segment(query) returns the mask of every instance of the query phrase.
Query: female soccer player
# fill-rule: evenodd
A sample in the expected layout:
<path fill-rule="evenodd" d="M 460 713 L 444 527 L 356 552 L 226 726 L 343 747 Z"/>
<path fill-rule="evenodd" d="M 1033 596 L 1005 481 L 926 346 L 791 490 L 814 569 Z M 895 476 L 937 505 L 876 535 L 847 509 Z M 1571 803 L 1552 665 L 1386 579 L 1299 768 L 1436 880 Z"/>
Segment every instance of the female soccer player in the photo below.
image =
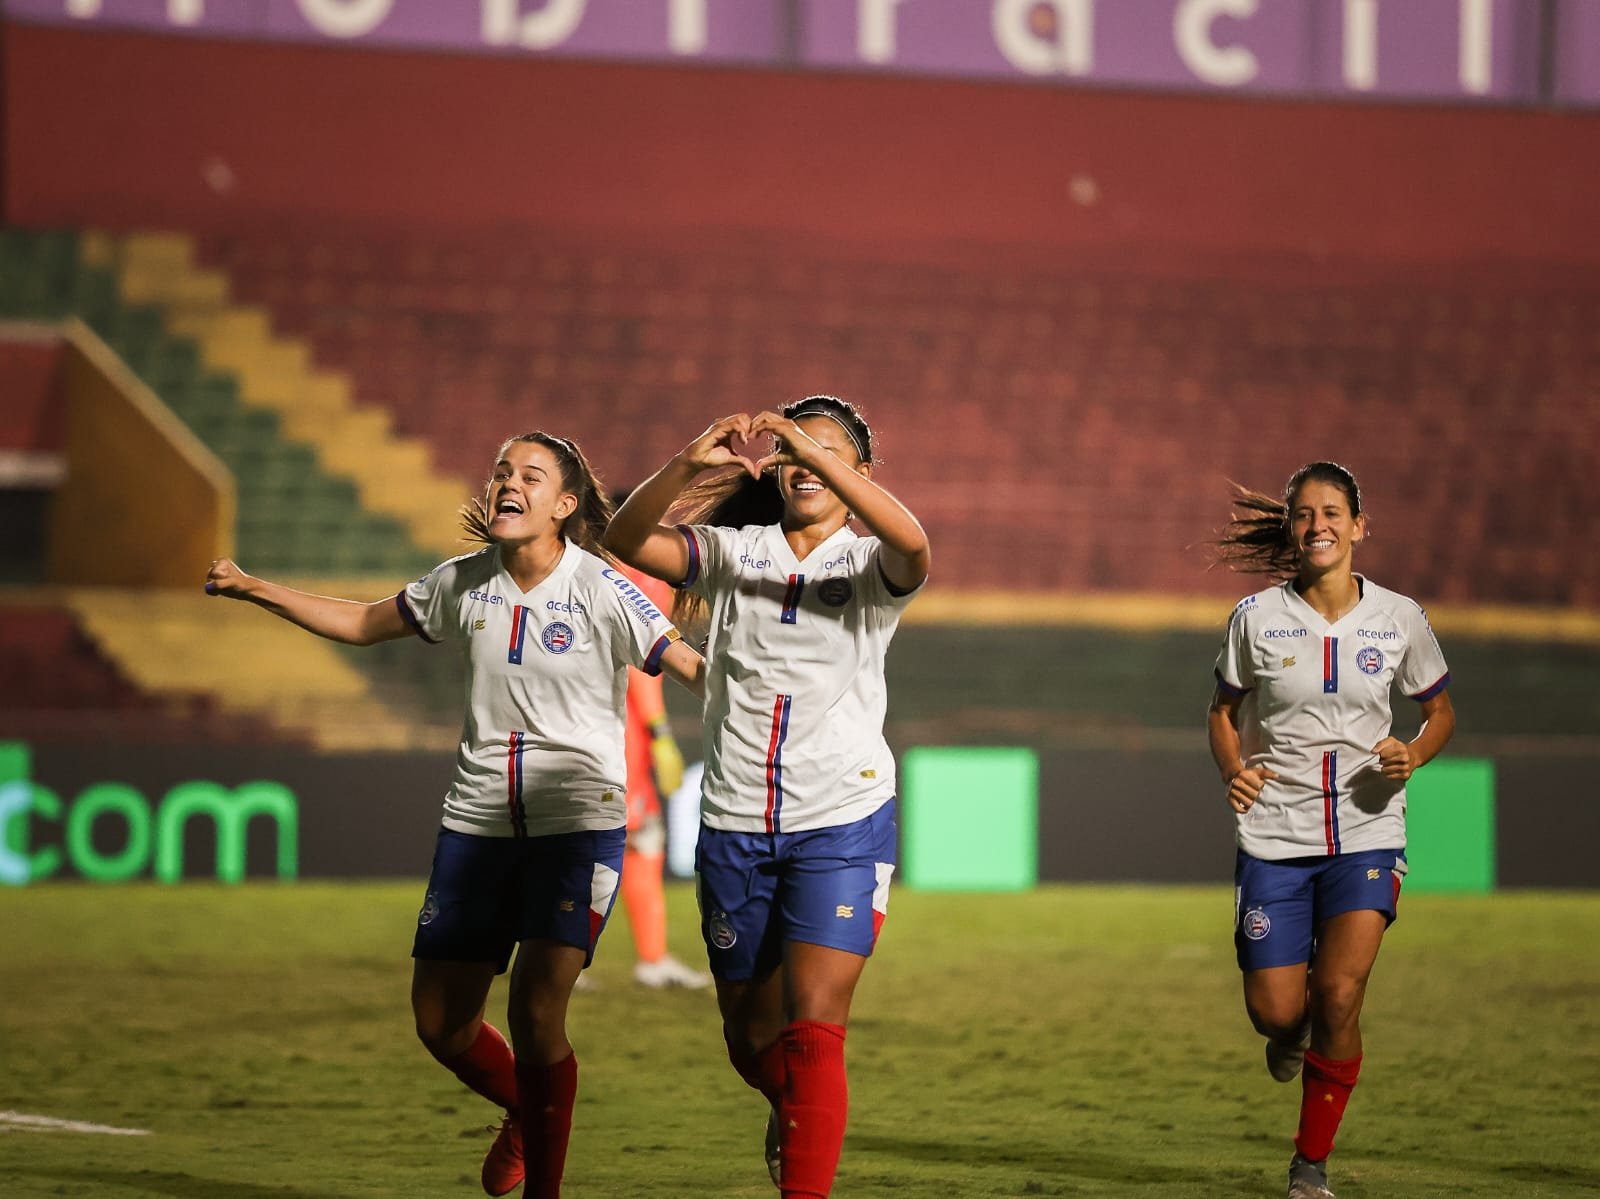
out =
<path fill-rule="evenodd" d="M 1247 597 L 1235 607 L 1216 669 L 1216 686 L 1208 717 L 1209 742 L 1237 822 L 1235 942 L 1249 1018 L 1266 1040 L 1267 1065 L 1274 1079 L 1287 1082 L 1303 1069 L 1302 1102 L 1288 1185 L 1289 1199 L 1331 1199 L 1325 1164 L 1362 1061 L 1359 1011 L 1383 934 L 1396 915 L 1405 860 L 1405 781 L 1447 744 L 1455 724 L 1444 657 L 1419 605 L 1352 572 L 1353 552 L 1368 530 L 1356 479 L 1339 464 L 1316 461 L 1294 472 L 1281 500 L 1239 488 L 1236 515 L 1219 540 L 1220 557 L 1237 568 L 1286 578 L 1282 584 Z M 1391 735 L 1390 685 L 1419 702 L 1423 726 L 1409 743 Z"/>
<path fill-rule="evenodd" d="M 845 1027 L 854 990 L 884 915 L 895 858 L 895 764 L 881 733 L 886 709 L 883 656 L 900 616 L 929 573 L 929 542 L 914 516 L 872 479 L 872 431 L 851 404 L 816 395 L 773 412 L 720 419 L 634 492 L 610 524 L 605 543 L 621 558 L 686 590 L 675 612 L 687 622 L 709 605 L 702 820 L 697 859 L 702 923 L 731 1060 L 742 1077 L 770 1101 L 767 1162 L 785 1199 L 822 1199 L 832 1188 L 846 1123 Z M 703 470 L 732 466 L 685 495 L 690 523 L 671 528 L 660 521 Z M 773 451 L 752 461 L 745 443 L 772 435 Z M 860 538 L 846 526 L 853 513 L 872 535 Z"/>
<path fill-rule="evenodd" d="M 578 446 L 565 439 L 536 431 L 503 444 L 483 501 L 465 515 L 469 533 L 488 543 L 485 549 L 449 560 L 389 600 L 366 604 L 307 594 L 247 575 L 228 559 L 211 564 L 207 592 L 250 601 L 320 636 L 363 646 L 415 633 L 428 643 L 455 640 L 469 663 L 469 688 L 463 734 L 415 938 L 412 1001 L 418 1035 L 432 1054 L 464 1083 L 508 1111 L 482 1169 L 485 1190 L 503 1196 L 526 1178 L 525 1195 L 551 1199 L 559 1195 L 576 1088 L 577 1062 L 565 1028 L 568 999 L 610 913 L 622 861 L 626 823 L 623 719 L 628 666 L 667 673 L 699 693 L 704 664 L 656 607 L 598 552 L 611 506 Z M 507 1017 L 515 1053 L 482 1017 L 493 978 L 506 969 L 516 946 Z"/>

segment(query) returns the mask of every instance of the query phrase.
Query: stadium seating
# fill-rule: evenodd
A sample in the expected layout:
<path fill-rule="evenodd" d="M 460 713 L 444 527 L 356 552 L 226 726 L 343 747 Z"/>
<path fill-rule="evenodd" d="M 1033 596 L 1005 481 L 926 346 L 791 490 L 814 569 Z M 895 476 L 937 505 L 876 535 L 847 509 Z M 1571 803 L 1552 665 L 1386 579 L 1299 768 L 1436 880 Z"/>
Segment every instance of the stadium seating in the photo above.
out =
<path fill-rule="evenodd" d="M 262 571 L 307 574 L 393 573 L 403 577 L 430 566 L 437 559 L 414 546 L 396 520 L 363 511 L 350 481 L 325 469 L 313 448 L 286 438 L 274 411 L 241 403 L 236 379 L 203 367 L 193 341 L 169 334 L 163 312 L 158 307 L 124 303 L 110 270 L 85 262 L 75 233 L 0 229 L 0 318 L 52 319 L 76 315 L 94 329 L 233 471 L 238 485 L 239 557 Z"/>
<path fill-rule="evenodd" d="M 743 235 L 662 237 L 628 246 L 518 231 L 491 235 L 371 232 L 332 227 L 259 231 L 203 239 L 202 260 L 229 273 L 237 297 L 269 308 L 281 330 L 307 339 L 318 362 L 350 373 L 358 400 L 388 409 L 398 430 L 428 438 L 443 469 L 480 479 L 499 437 L 541 425 L 579 438 L 609 481 L 634 483 L 713 417 L 826 390 L 862 401 L 881 431 L 885 480 L 922 516 L 936 542 L 938 582 L 965 589 L 1239 592 L 1240 581 L 1206 568 L 1202 546 L 1225 517 L 1228 479 L 1271 490 L 1300 462 L 1326 456 L 1349 462 L 1362 478 L 1374 523 L 1364 567 L 1396 588 L 1434 600 L 1582 605 L 1600 602 L 1600 558 L 1579 552 L 1578 519 L 1595 503 L 1590 458 L 1600 430 L 1600 287 L 1557 270 L 1497 265 L 1425 272 L 1303 257 L 1241 262 L 1165 261 L 1149 250 L 1063 264 L 954 251 L 935 262 L 895 261 L 855 246 L 799 246 Z"/>
<path fill-rule="evenodd" d="M 96 742 L 137 745 L 192 744 L 279 744 L 296 741 L 268 723 L 218 710 L 210 698 L 200 693 L 155 695 L 141 690 L 102 654 L 68 610 L 42 603 L 0 606 L 0 675 L 7 683 L 0 691 L 0 737 L 46 742 L 91 739 Z"/>

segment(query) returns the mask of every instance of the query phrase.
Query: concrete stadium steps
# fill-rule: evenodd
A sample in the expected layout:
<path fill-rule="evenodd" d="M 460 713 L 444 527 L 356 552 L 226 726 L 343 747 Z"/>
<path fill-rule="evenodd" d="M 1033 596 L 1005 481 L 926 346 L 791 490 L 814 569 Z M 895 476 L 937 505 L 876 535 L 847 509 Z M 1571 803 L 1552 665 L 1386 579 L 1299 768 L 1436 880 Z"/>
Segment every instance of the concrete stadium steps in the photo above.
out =
<path fill-rule="evenodd" d="M 238 381 L 242 402 L 276 412 L 286 437 L 312 445 L 328 469 L 351 478 L 366 510 L 398 519 L 416 544 L 442 558 L 461 552 L 457 509 L 476 489 L 459 478 L 437 472 L 429 446 L 419 438 L 396 435 L 386 409 L 355 404 L 346 375 L 316 367 L 304 341 L 276 336 L 267 310 L 230 303 L 230 285 L 224 272 L 196 267 L 191 239 L 177 234 L 136 234 L 116 239 L 97 239 L 88 253 L 113 264 L 123 296 L 128 302 L 161 305 L 171 332 L 194 339 L 205 367 L 231 373 Z"/>
<path fill-rule="evenodd" d="M 193 592 L 156 592 L 144 590 L 71 590 L 63 593 L 63 602 L 100 649 L 139 688 L 155 694 L 208 692 L 222 710 L 262 718 L 324 750 L 453 748 L 459 731 L 432 725 L 418 713 L 403 711 L 378 696 L 371 680 L 333 645 L 248 604 L 205 596 L 198 588 Z"/>

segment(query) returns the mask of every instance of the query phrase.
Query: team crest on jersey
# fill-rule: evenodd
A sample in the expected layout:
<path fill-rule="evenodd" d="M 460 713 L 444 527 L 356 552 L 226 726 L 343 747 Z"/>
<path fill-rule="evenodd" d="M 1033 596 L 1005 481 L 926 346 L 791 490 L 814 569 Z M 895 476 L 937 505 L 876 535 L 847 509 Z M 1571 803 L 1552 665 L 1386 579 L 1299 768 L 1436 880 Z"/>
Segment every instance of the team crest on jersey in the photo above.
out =
<path fill-rule="evenodd" d="M 1374 646 L 1367 646 L 1359 650 L 1355 659 L 1357 667 L 1364 673 L 1370 675 L 1375 675 L 1381 672 L 1384 666 L 1384 657 L 1380 649 Z"/>
<path fill-rule="evenodd" d="M 1241 924 L 1244 935 L 1252 941 L 1258 941 L 1263 939 L 1270 933 L 1270 919 L 1262 908 L 1254 908 L 1249 910 L 1244 914 Z"/>
<path fill-rule="evenodd" d="M 823 580 L 817 587 L 816 594 L 823 603 L 833 607 L 841 607 L 849 602 L 853 594 L 853 586 L 848 578 L 834 577 Z"/>
<path fill-rule="evenodd" d="M 419 912 L 418 921 L 419 926 L 425 926 L 431 923 L 436 917 L 439 911 L 438 901 L 431 891 L 426 894 L 424 903 Z"/>
<path fill-rule="evenodd" d="M 708 920 L 709 939 L 714 947 L 725 950 L 730 948 L 737 942 L 737 933 L 724 912 L 714 912 Z"/>
<path fill-rule="evenodd" d="M 565 622 L 555 621 L 544 627 L 541 636 L 541 643 L 548 652 L 555 654 L 563 654 L 573 646 L 573 629 Z"/>

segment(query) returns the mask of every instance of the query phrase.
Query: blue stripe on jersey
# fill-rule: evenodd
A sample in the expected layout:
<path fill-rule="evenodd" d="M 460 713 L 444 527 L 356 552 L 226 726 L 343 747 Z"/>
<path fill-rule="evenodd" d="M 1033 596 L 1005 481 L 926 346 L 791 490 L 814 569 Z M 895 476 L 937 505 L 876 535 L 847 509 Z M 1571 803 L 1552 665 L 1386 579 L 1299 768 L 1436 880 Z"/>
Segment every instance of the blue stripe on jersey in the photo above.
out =
<path fill-rule="evenodd" d="M 1230 683 L 1221 675 L 1220 670 L 1214 670 L 1214 676 L 1218 690 L 1227 698 L 1239 698 L 1249 693 L 1249 689 L 1237 687 Z"/>
<path fill-rule="evenodd" d="M 1434 683 L 1422 691 L 1411 697 L 1418 702 L 1426 701 L 1446 689 L 1450 681 L 1450 674 L 1447 670 L 1444 675 Z"/>
<path fill-rule="evenodd" d="M 701 571 L 702 560 L 697 538 L 691 529 L 685 525 L 675 526 L 685 539 L 688 552 L 688 565 L 686 575 L 682 582 L 678 585 L 680 589 L 687 589 L 695 583 Z"/>
<path fill-rule="evenodd" d="M 525 638 L 530 615 L 529 609 L 517 604 L 513 609 L 513 621 L 508 649 L 508 663 L 522 664 Z"/>
<path fill-rule="evenodd" d="M 429 644 L 438 644 L 439 640 L 430 636 L 422 627 L 420 622 L 412 611 L 403 591 L 395 595 L 395 603 L 403 620 L 411 629 L 415 633 Z"/>
<path fill-rule="evenodd" d="M 1336 855 L 1342 851 L 1338 819 L 1337 762 L 1337 751 L 1325 751 L 1323 757 L 1322 775 L 1326 850 L 1329 855 Z"/>
<path fill-rule="evenodd" d="M 1324 672 L 1323 689 L 1324 693 L 1336 693 L 1338 689 L 1338 639 L 1334 637 L 1324 637 Z"/>
<path fill-rule="evenodd" d="M 523 781 L 522 757 L 526 744 L 526 732 L 514 730 L 510 733 L 507 772 L 508 791 L 507 798 L 508 814 L 516 836 L 523 837 L 527 836 L 525 808 L 522 795 Z"/>
<path fill-rule="evenodd" d="M 805 576 L 801 574 L 790 574 L 781 615 L 781 624 L 797 624 L 798 607 L 805 585 Z"/>
<path fill-rule="evenodd" d="M 782 749 L 786 739 L 792 701 L 792 696 L 781 694 L 775 697 L 771 733 L 766 764 L 767 800 L 765 815 L 766 832 L 775 834 L 781 831 L 781 811 L 783 799 L 782 778 Z"/>
<path fill-rule="evenodd" d="M 651 648 L 641 668 L 646 674 L 654 676 L 661 674 L 661 659 L 668 647 L 675 641 L 682 638 L 674 631 L 661 636 Z"/>

